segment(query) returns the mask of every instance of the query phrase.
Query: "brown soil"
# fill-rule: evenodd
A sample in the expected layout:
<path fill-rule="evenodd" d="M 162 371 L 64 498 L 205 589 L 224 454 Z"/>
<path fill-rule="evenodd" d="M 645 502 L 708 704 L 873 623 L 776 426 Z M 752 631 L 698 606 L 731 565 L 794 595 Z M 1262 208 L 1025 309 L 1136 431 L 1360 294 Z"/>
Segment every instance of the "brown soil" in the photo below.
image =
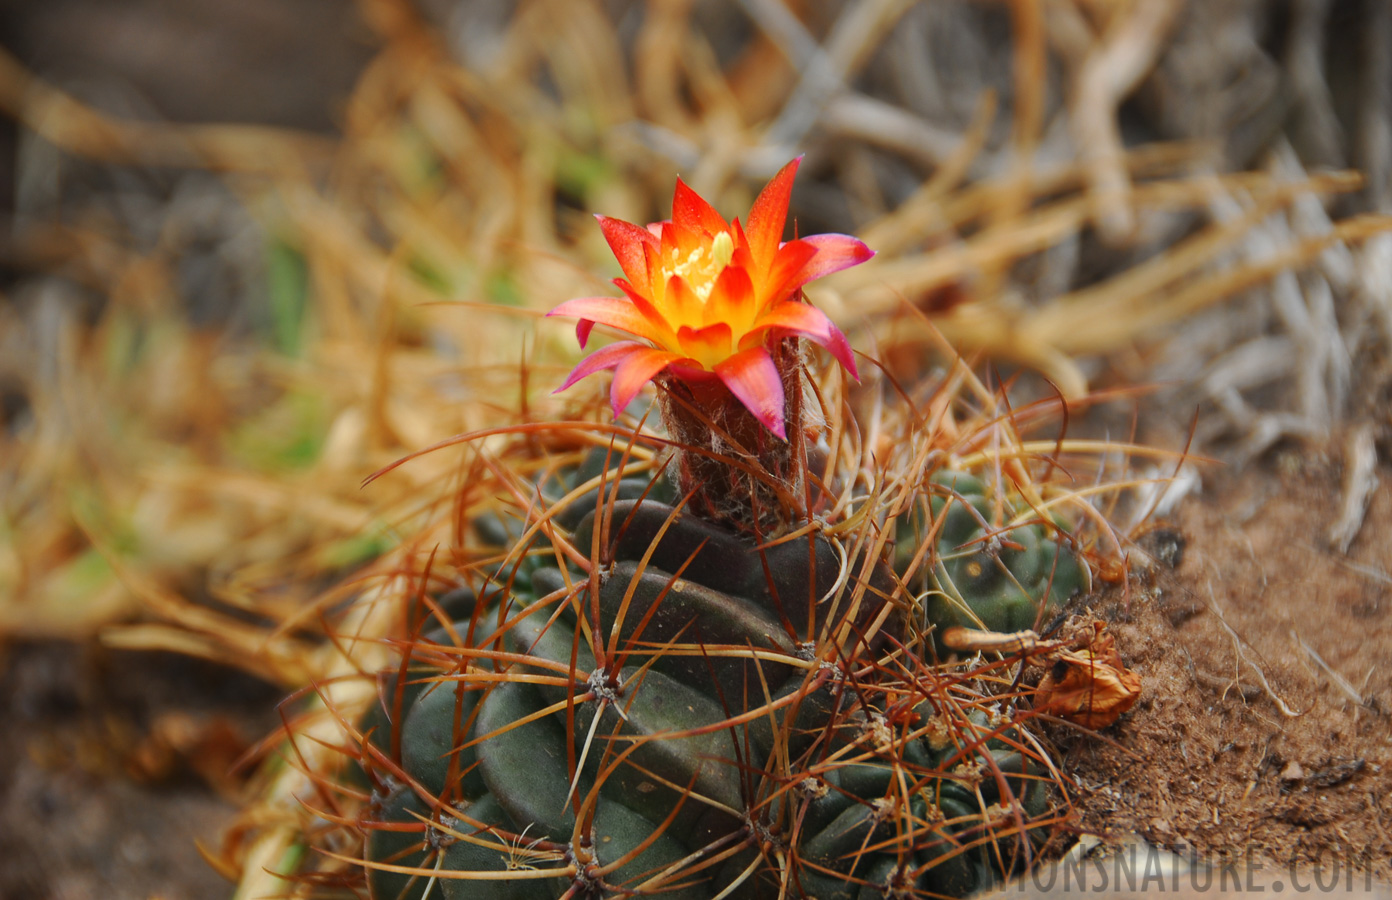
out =
<path fill-rule="evenodd" d="M 1385 572 L 1392 555 L 1392 490 L 1376 491 L 1361 532 L 1345 557 L 1326 549 L 1323 536 L 1337 515 L 1341 474 L 1324 460 L 1287 454 L 1241 473 L 1211 472 L 1205 494 L 1183 503 L 1172 526 L 1148 537 L 1156 550 L 1182 550 L 1175 566 L 1098 604 L 1096 612 L 1111 621 L 1124 659 L 1143 677 L 1145 693 L 1132 712 L 1099 738 L 1064 738 L 1066 766 L 1078 779 L 1082 829 L 1115 837 L 1137 833 L 1155 844 L 1215 858 L 1243 854 L 1277 865 L 1333 860 L 1368 868 L 1383 881 L 1392 874 L 1392 622 L 1392 583 Z M 1342 691 L 1309 651 L 1349 682 L 1362 703 Z M 1383 469 L 1380 483 L 1392 484 L 1392 472 Z M 1277 697 L 1295 713 L 1282 712 Z"/>
<path fill-rule="evenodd" d="M 242 777 L 232 771 L 233 762 L 277 723 L 274 708 L 281 691 L 220 667 L 170 655 L 114 652 L 53 642 L 7 648 L 0 657 L 0 821 L 0 898 L 7 900 L 189 900 L 229 896 L 232 887 L 200 856 L 195 840 L 215 849 L 236 808 Z"/>

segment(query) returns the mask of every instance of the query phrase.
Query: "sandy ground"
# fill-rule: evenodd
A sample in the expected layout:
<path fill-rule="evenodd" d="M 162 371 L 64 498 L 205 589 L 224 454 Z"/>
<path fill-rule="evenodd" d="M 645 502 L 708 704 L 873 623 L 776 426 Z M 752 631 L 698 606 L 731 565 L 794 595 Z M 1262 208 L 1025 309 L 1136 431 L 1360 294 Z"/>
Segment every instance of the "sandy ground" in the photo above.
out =
<path fill-rule="evenodd" d="M 1392 490 L 1375 492 L 1363 529 L 1345 557 L 1327 550 L 1323 536 L 1336 515 L 1342 474 L 1320 455 L 1289 451 L 1239 473 L 1217 470 L 1207 479 L 1214 487 L 1183 504 L 1173 521 L 1149 537 L 1153 549 L 1168 548 L 1175 565 L 1096 603 L 1096 612 L 1111 621 L 1122 655 L 1143 678 L 1145 692 L 1134 711 L 1105 733 L 1109 741 L 1066 737 L 1066 765 L 1079 781 L 1080 823 L 1084 830 L 1119 836 L 1135 831 L 1155 844 L 1214 857 L 1244 853 L 1270 863 L 1352 861 L 1386 879 L 1392 874 L 1392 718 L 1392 586 L 1385 561 L 1392 558 Z M 1392 478 L 1384 467 L 1382 485 Z"/>

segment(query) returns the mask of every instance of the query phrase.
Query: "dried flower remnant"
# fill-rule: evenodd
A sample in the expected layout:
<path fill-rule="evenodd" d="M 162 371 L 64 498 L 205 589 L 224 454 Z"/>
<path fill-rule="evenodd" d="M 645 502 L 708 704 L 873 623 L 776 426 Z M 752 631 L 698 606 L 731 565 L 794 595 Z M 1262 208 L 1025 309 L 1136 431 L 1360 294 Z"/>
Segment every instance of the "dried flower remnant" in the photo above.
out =
<path fill-rule="evenodd" d="M 1101 729 L 1111 725 L 1136 702 L 1142 690 L 1141 677 L 1125 667 L 1121 660 L 1112 635 L 1102 633 L 1100 623 L 1095 628 L 1095 635 L 1089 646 L 1076 650 L 1066 650 L 1061 653 L 1039 685 L 1036 704 L 1038 710 L 1051 713 L 1088 728 Z"/>
<path fill-rule="evenodd" d="M 718 381 L 773 434 L 786 438 L 783 378 L 768 347 L 771 340 L 788 336 L 803 337 L 827 349 L 853 376 L 857 372 L 845 335 L 820 311 L 802 301 L 799 289 L 812 280 L 868 260 L 874 252 L 847 234 L 819 234 L 782 242 L 790 194 L 800 158 L 788 163 L 766 186 L 751 208 L 746 229 L 737 218 L 729 222 L 679 179 L 675 188 L 672 219 L 643 227 L 599 215 L 598 221 L 626 276 L 614 280 L 625 296 L 576 298 L 559 305 L 549 315 L 578 317 L 577 335 L 583 347 L 595 323 L 611 326 L 647 341 L 621 341 L 595 352 L 576 367 L 559 391 L 596 372 L 614 370 L 611 400 L 616 416 L 647 382 L 664 372 L 687 383 Z"/>

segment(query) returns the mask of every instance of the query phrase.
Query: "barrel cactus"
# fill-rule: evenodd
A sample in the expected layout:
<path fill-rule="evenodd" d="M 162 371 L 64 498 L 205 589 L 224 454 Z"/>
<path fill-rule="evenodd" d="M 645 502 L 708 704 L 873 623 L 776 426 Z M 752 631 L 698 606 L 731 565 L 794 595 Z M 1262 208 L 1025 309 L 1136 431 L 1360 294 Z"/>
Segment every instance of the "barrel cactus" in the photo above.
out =
<path fill-rule="evenodd" d="M 996 489 L 977 476 L 944 468 L 933 474 L 918 514 L 901 517 L 897 531 L 896 561 L 900 569 L 909 568 L 926 532 L 931 536 L 934 548 L 913 585 L 923 592 L 922 611 L 925 621 L 940 631 L 953 626 L 1005 633 L 1042 628 L 1070 597 L 1090 587 L 1089 569 L 1058 525 L 1004 489 Z"/>
<path fill-rule="evenodd" d="M 865 245 L 842 234 L 781 240 L 796 160 L 759 195 L 746 226 L 727 221 L 679 182 L 670 221 L 645 228 L 600 218 L 626 276 L 616 280 L 625 297 L 573 299 L 553 312 L 576 317 L 582 345 L 596 323 L 640 338 L 608 345 L 580 363 L 561 389 L 599 371 L 613 370 L 611 405 L 620 416 L 647 381 L 656 381 L 665 440 L 641 446 L 649 462 L 636 465 L 613 444 L 538 477 L 517 520 L 478 515 L 459 572 L 469 585 L 424 602 L 401 666 L 380 677 L 378 701 L 359 727 L 360 775 L 372 792 L 362 816 L 369 893 L 376 900 L 598 898 L 657 895 L 682 900 L 785 898 L 837 900 L 969 894 L 1027 863 L 1046 829 L 1048 768 L 1019 718 L 1008 676 L 934 662 L 930 633 L 948 623 L 998 629 L 1026 628 L 1081 583 L 1086 571 L 1044 521 L 1030 521 L 970 476 L 937 477 L 919 507 L 925 538 L 878 512 L 878 503 L 838 504 L 834 466 L 819 466 L 803 342 L 824 346 L 852 377 L 857 373 L 845 336 L 800 296 L 804 282 L 869 258 Z"/>
<path fill-rule="evenodd" d="M 589 547 L 597 530 L 607 533 L 596 578 L 556 566 L 553 553 L 513 553 L 482 589 L 450 591 L 431 606 L 449 619 L 416 642 L 412 667 L 384 677 L 380 701 L 364 724 L 365 765 L 379 790 L 366 814 L 370 894 L 375 898 L 494 898 L 615 897 L 649 893 L 680 898 L 814 897 L 819 899 L 970 894 L 1026 858 L 1022 838 L 1047 806 L 1044 771 L 1010 722 L 992 714 L 988 698 L 948 692 L 933 669 L 886 670 L 875 661 L 914 630 L 900 606 L 888 603 L 896 578 L 883 563 L 852 558 L 831 538 L 812 535 L 766 546 L 653 498 L 671 496 L 664 483 L 630 478 L 613 480 L 598 511 L 593 490 L 552 515 L 575 547 Z M 568 492 L 595 468 L 592 461 L 541 491 L 554 497 Z M 509 533 L 497 518 L 484 517 L 476 530 L 494 538 Z"/>

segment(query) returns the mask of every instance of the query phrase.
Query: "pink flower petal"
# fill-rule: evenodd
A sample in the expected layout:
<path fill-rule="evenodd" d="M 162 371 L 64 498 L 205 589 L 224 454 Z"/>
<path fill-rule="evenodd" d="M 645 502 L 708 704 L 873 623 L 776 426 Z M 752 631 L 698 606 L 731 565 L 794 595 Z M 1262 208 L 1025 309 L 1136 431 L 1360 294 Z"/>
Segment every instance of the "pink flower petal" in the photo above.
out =
<path fill-rule="evenodd" d="M 710 204 L 678 178 L 674 194 L 672 216 L 674 221 L 687 227 L 703 231 L 710 237 L 727 230 L 729 225 Z"/>
<path fill-rule="evenodd" d="M 627 278 L 643 293 L 649 293 L 650 287 L 643 246 L 657 243 L 654 236 L 645 228 L 620 220 L 597 214 L 597 219 L 604 235 Z"/>
<path fill-rule="evenodd" d="M 603 324 L 637 336 L 657 341 L 665 335 L 656 329 L 635 305 L 626 299 L 607 297 L 585 297 L 566 301 L 550 311 L 547 316 L 561 316 L 574 317 L 594 323 Z M 577 335 L 587 340 L 590 329 L 577 327 Z"/>
<path fill-rule="evenodd" d="M 648 382 L 671 363 L 683 358 L 677 354 L 662 350 L 640 346 L 626 355 L 616 368 L 611 389 L 611 405 L 616 419 L 642 388 Z"/>
<path fill-rule="evenodd" d="M 576 335 L 579 346 L 583 349 L 585 348 L 590 335 L 596 323 L 592 320 L 582 318 L 577 321 L 576 328 Z"/>
<path fill-rule="evenodd" d="M 858 370 L 855 363 L 853 352 L 845 335 L 838 327 L 832 324 L 831 333 L 825 342 L 815 341 L 828 350 L 831 354 L 847 371 L 855 381 L 859 382 Z"/>
<path fill-rule="evenodd" d="M 631 341 L 620 341 L 606 346 L 596 351 L 581 361 L 562 384 L 552 393 L 559 393 L 569 388 L 582 379 L 596 372 L 616 367 L 631 354 L 640 350 L 649 349 L 645 345 Z"/>
<path fill-rule="evenodd" d="M 862 263 L 874 256 L 874 252 L 862 242 L 848 235 L 827 233 L 808 236 L 799 240 L 815 247 L 816 253 L 798 272 L 789 285 L 789 291 L 794 290 L 815 279 Z"/>
<path fill-rule="evenodd" d="M 719 377 L 711 371 L 701 367 L 696 361 L 689 358 L 672 362 L 666 370 L 671 375 L 684 381 L 695 384 L 719 381 Z"/>
<path fill-rule="evenodd" d="M 764 270 L 770 266 L 782 239 L 793 182 L 802 157 L 799 156 L 783 167 L 764 188 L 751 209 L 747 223 L 747 238 L 756 266 Z"/>
<path fill-rule="evenodd" d="M 799 301 L 788 301 L 775 306 L 760 318 L 751 334 L 756 334 L 765 330 L 771 330 L 780 335 L 794 335 L 804 337 L 827 349 L 838 362 L 858 381 L 858 373 L 850 346 L 843 333 L 821 310 Z"/>
<path fill-rule="evenodd" d="M 786 440 L 784 416 L 784 394 L 781 376 L 769 353 L 762 346 L 737 353 L 716 366 L 714 371 L 731 392 L 763 424 L 780 439 Z"/>

